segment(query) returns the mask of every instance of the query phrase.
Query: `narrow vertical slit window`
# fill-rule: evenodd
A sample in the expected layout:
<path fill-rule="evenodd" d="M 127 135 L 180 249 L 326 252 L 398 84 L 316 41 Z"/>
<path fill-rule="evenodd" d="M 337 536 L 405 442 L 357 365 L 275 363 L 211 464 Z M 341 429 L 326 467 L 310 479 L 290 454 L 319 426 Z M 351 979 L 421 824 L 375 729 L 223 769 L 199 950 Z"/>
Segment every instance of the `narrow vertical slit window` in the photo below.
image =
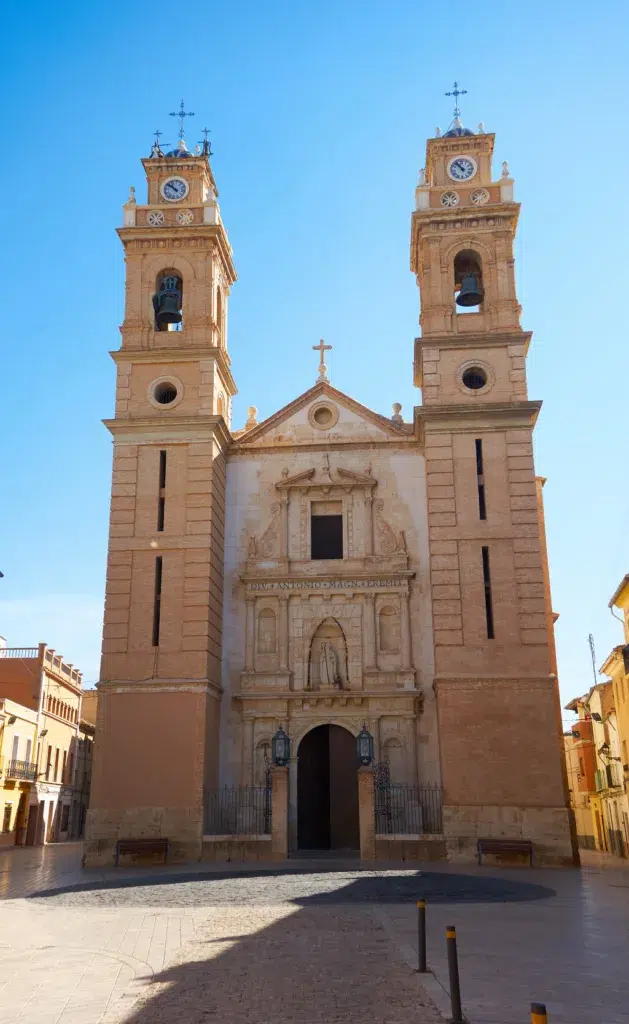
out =
<path fill-rule="evenodd" d="M 153 620 L 153 628 L 152 645 L 155 647 L 159 646 L 160 628 L 161 599 L 162 581 L 162 556 L 157 556 L 155 564 L 155 580 L 154 597 Z"/>
<path fill-rule="evenodd" d="M 483 460 L 482 439 L 475 439 L 477 479 L 479 510 L 479 516 L 481 520 L 486 520 L 487 516 L 485 490 Z"/>
<path fill-rule="evenodd" d="M 487 633 L 488 639 L 495 639 L 494 629 L 493 609 L 490 572 L 489 549 L 487 546 L 482 546 L 482 561 L 485 602 Z"/>
<path fill-rule="evenodd" d="M 160 450 L 159 455 L 159 487 L 158 504 L 157 531 L 161 533 L 164 529 L 165 505 L 166 468 L 166 450 Z"/>

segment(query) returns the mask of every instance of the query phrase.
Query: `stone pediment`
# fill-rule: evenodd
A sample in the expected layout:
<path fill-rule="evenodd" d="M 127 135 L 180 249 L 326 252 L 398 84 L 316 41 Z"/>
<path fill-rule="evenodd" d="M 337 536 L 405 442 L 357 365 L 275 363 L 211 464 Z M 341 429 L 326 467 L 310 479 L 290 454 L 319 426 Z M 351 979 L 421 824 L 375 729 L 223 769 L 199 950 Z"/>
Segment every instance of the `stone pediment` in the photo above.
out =
<path fill-rule="evenodd" d="M 312 388 L 253 428 L 246 430 L 235 439 L 232 446 L 234 452 L 255 449 L 315 445 L 390 442 L 414 439 L 413 425 L 394 421 L 369 409 L 345 394 L 332 387 L 327 381 L 320 381 Z"/>
<path fill-rule="evenodd" d="M 377 481 L 371 474 L 371 467 L 367 466 L 364 473 L 359 473 L 340 467 L 331 469 L 328 455 L 323 455 L 323 463 L 320 469 L 314 467 L 290 476 L 286 468 L 275 485 L 277 490 L 286 491 L 295 488 L 300 490 L 317 489 L 326 494 L 338 487 L 346 493 L 354 488 L 359 488 L 369 491 L 377 485 Z"/>

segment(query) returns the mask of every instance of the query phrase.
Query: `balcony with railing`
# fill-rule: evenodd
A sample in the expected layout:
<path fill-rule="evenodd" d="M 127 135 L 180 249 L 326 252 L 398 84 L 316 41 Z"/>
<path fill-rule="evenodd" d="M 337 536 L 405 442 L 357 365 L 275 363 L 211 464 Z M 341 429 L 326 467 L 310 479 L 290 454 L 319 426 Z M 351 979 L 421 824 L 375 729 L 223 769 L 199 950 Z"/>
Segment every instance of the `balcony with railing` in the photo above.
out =
<path fill-rule="evenodd" d="M 15 760 L 10 760 L 6 763 L 5 772 L 5 777 L 9 779 L 25 781 L 35 781 L 37 773 L 37 765 L 29 761 Z"/>

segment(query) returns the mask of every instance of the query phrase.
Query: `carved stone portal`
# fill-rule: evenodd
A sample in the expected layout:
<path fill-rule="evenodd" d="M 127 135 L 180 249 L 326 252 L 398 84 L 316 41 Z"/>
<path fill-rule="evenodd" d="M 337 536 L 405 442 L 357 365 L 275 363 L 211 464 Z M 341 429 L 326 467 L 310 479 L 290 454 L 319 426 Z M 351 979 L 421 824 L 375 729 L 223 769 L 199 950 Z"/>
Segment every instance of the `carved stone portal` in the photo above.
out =
<path fill-rule="evenodd" d="M 347 646 L 344 632 L 336 619 L 328 618 L 321 623 L 313 635 L 310 650 L 307 688 L 316 690 L 321 689 L 344 689 L 347 685 Z"/>

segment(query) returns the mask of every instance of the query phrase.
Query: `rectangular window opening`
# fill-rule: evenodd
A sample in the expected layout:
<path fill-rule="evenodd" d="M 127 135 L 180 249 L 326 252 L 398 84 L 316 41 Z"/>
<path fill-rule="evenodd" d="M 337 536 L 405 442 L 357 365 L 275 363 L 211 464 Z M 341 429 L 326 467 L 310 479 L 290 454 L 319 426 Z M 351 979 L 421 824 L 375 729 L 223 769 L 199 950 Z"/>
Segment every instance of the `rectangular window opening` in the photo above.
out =
<path fill-rule="evenodd" d="M 487 516 L 486 505 L 484 476 L 482 442 L 482 439 L 475 439 L 477 479 L 479 510 L 479 516 L 481 520 L 486 520 Z"/>
<path fill-rule="evenodd" d="M 162 581 L 162 556 L 157 556 L 155 564 L 155 576 L 154 599 L 152 645 L 155 647 L 159 646 L 160 626 L 161 599 Z"/>
<path fill-rule="evenodd" d="M 494 629 L 493 612 L 491 586 L 489 556 L 489 548 L 483 545 L 482 550 L 483 580 L 484 586 L 487 633 L 488 639 L 495 639 Z"/>
<path fill-rule="evenodd" d="M 157 527 L 157 532 L 163 532 L 164 528 L 165 510 L 165 497 L 166 475 L 166 456 L 167 454 L 165 450 L 160 450 L 159 455 L 159 487 L 158 504 Z"/>
<path fill-rule="evenodd" d="M 311 559 L 315 560 L 330 559 L 343 559 L 343 514 L 318 515 L 314 513 L 311 517 Z"/>

